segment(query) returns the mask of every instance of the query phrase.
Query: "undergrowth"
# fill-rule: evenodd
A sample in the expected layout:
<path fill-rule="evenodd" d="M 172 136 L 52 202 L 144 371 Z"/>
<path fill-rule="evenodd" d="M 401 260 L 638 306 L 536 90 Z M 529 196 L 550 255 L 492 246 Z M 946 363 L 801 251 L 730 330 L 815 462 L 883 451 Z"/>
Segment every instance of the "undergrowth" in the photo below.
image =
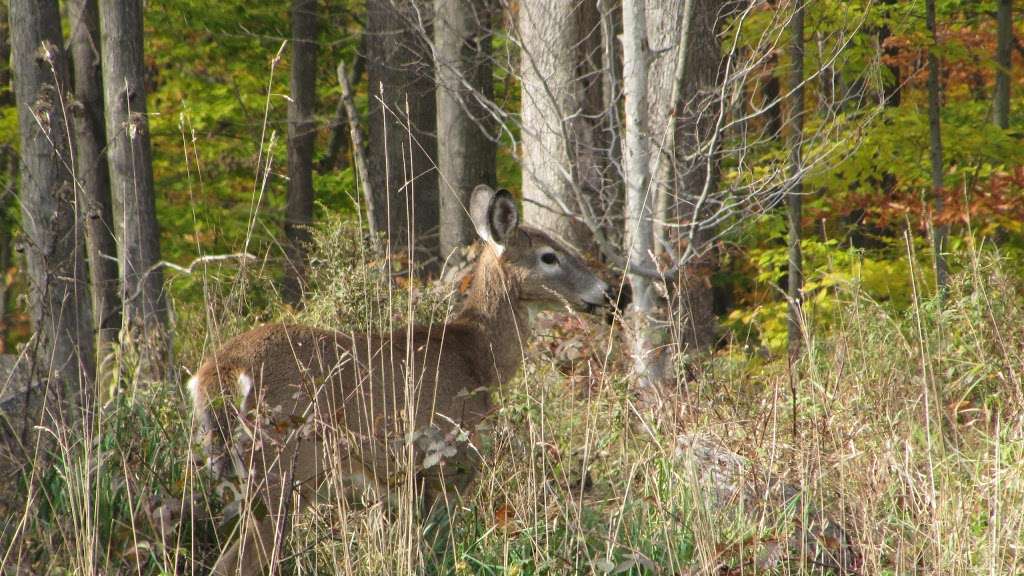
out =
<path fill-rule="evenodd" d="M 819 510 L 848 534 L 860 557 L 852 570 L 862 574 L 1010 574 L 1024 572 L 1024 389 L 1021 384 L 1024 315 L 1019 283 L 1003 272 L 1003 262 L 991 255 L 973 257 L 942 298 L 919 292 L 905 308 L 877 302 L 853 285 L 830 285 L 829 331 L 808 327 L 808 345 L 796 364 L 732 345 L 690 367 L 664 398 L 657 420 L 644 413 L 629 394 L 628 365 L 618 348 L 619 328 L 565 314 L 543 317 L 520 377 L 496 394 L 497 407 L 476 444 L 485 461 L 476 483 L 457 502 L 449 519 L 425 518 L 412 498 L 397 498 L 397 505 L 326 499 L 297 520 L 278 572 L 297 574 L 371 574 L 417 572 L 433 574 L 804 574 L 826 570 L 789 543 Z M 113 396 L 89 429 L 57 430 L 52 463 L 23 477 L 20 488 L 30 503 L 1 524 L 4 574 L 205 574 L 225 533 L 223 493 L 202 468 L 190 409 L 180 381 Z M 304 310 L 285 309 L 268 288 L 262 308 L 249 292 L 239 292 L 239 275 L 212 272 L 188 289 L 202 291 L 204 299 L 176 298 L 180 364 L 192 368 L 219 342 L 256 322 L 281 319 L 352 330 L 401 328 L 409 318 L 444 320 L 458 302 L 458 289 L 411 281 L 400 267 L 372 255 L 351 223 L 334 220 L 317 233 L 318 250 Z M 779 479 L 796 499 L 729 497 L 680 446 L 698 437 L 717 447 L 721 466 L 740 466 L 738 478 L 756 487 L 759 479 Z M 249 269 L 247 286 L 271 286 L 258 270 Z M 443 536 L 430 546 L 422 535 L 432 530 Z M 824 537 L 818 546 L 838 546 Z"/>

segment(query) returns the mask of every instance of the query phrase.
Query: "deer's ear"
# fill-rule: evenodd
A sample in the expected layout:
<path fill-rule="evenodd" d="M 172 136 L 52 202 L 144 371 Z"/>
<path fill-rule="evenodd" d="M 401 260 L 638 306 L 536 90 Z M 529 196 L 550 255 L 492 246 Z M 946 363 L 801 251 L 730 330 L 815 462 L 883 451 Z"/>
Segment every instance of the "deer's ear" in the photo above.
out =
<path fill-rule="evenodd" d="M 519 225 L 519 214 L 513 196 L 505 188 L 495 191 L 487 185 L 478 185 L 474 191 L 470 203 L 470 215 L 478 235 L 485 241 L 499 246 L 503 246 Z"/>

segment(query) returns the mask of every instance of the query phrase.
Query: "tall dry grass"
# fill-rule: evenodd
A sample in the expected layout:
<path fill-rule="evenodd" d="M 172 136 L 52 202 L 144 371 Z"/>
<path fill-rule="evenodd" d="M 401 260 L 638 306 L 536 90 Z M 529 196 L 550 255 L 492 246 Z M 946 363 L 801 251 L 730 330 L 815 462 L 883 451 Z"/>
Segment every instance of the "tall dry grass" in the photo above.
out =
<path fill-rule="evenodd" d="M 475 443 L 485 462 L 474 486 L 453 501 L 450 514 L 424 514 L 410 482 L 399 485 L 387 500 L 343 498 L 328 487 L 310 512 L 298 517 L 274 572 L 300 574 L 577 574 L 802 574 L 826 571 L 827 557 L 850 543 L 857 553 L 844 567 L 859 574 L 1011 574 L 1024 572 L 1024 443 L 1022 439 L 1022 311 L 1020 282 L 997 256 L 971 256 L 943 302 L 920 293 L 910 309 L 898 310 L 870 299 L 854 286 L 834 288 L 837 311 L 829 334 L 809 326 L 806 353 L 795 365 L 729 347 L 702 361 L 669 390 L 657 419 L 637 408 L 629 392 L 628 363 L 618 350 L 619 329 L 571 315 L 542 316 L 519 379 L 495 393 L 498 408 Z M 210 480 L 194 441 L 195 424 L 179 381 L 167 385 L 115 396 L 103 409 L 92 430 L 57 430 L 53 464 L 25 475 L 19 485 L 31 503 L 0 525 L 5 574 L 204 574 L 232 528 L 235 492 Z M 210 274 L 206 301 L 177 301 L 182 364 L 194 367 L 219 339 L 262 319 L 286 318 L 318 325 L 370 329 L 445 317 L 458 303 L 452 287 L 395 282 L 391 264 L 367 253 L 351 224 L 340 219 L 321 229 L 309 306 L 297 313 L 277 306 L 238 316 L 232 274 Z"/>

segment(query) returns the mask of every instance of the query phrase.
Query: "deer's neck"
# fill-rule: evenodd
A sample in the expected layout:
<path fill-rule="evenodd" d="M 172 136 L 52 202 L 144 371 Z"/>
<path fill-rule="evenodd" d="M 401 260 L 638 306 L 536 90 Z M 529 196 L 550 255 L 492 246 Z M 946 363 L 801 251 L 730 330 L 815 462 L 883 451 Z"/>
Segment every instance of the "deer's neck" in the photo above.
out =
<path fill-rule="evenodd" d="M 477 345 L 481 368 L 494 384 L 503 384 L 512 378 L 521 366 L 530 332 L 528 309 L 520 299 L 518 278 L 514 278 L 502 269 L 499 257 L 492 248 L 487 246 L 479 258 L 463 309 L 454 321 L 478 334 L 480 338 Z"/>

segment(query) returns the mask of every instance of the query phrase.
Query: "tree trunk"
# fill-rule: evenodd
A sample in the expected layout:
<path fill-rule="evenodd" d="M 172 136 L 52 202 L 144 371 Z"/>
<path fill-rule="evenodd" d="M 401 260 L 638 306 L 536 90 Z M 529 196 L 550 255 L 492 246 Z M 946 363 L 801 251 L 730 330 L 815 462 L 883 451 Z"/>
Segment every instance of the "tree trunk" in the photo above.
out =
<path fill-rule="evenodd" d="M 13 146 L 0 145 L 0 195 L 0 274 L 5 274 L 10 264 L 11 246 L 15 223 L 8 216 L 8 207 L 16 190 L 18 161 L 17 152 Z M 11 87 L 9 6 L 7 2 L 0 1 L 0 107 L 14 106 L 14 94 Z M 0 278 L 0 353 L 5 352 L 8 327 L 7 318 L 7 284 L 4 278 Z"/>
<path fill-rule="evenodd" d="M 100 0 L 103 81 L 108 142 L 107 156 L 110 176 L 122 293 L 124 324 L 128 344 L 135 347 L 139 364 L 138 374 L 145 381 L 155 381 L 166 376 L 170 366 L 170 336 L 167 327 L 168 311 L 163 286 L 158 223 L 156 219 L 151 147 L 147 111 L 143 49 L 143 0 Z"/>
<path fill-rule="evenodd" d="M 898 4 L 899 0 L 881 0 L 880 6 L 882 13 L 890 16 L 883 18 L 883 23 L 878 30 L 878 41 L 883 50 L 883 55 L 891 60 L 895 60 L 899 54 L 899 46 L 894 44 L 886 46 L 886 40 L 892 36 L 892 32 L 888 22 L 892 19 L 891 12 L 894 6 Z M 885 65 L 893 77 L 887 80 L 882 87 L 885 107 L 899 107 L 901 100 L 902 81 L 900 68 L 898 64 L 891 62 Z"/>
<path fill-rule="evenodd" d="M 450 0 L 436 0 L 434 30 L 437 88 L 437 123 L 439 140 L 445 144 L 438 148 L 438 165 L 440 196 L 440 246 L 442 259 L 448 258 L 455 250 L 471 243 L 476 237 L 467 209 L 471 192 L 479 183 L 495 187 L 497 147 L 494 120 L 486 105 L 493 97 L 491 54 L 492 20 L 497 8 L 490 1 Z"/>
<path fill-rule="evenodd" d="M 292 57 L 290 79 L 291 98 L 288 107 L 288 189 L 286 215 L 284 226 L 286 259 L 283 287 L 284 301 L 297 306 L 301 301 L 307 266 L 307 251 L 311 238 L 309 227 L 312 223 L 314 194 L 313 187 L 313 158 L 316 135 L 315 107 L 317 39 L 317 0 L 293 0 L 291 14 L 292 36 Z"/>
<path fill-rule="evenodd" d="M 117 245 L 114 237 L 109 174 L 105 151 L 107 143 L 104 115 L 98 8 L 96 0 L 72 0 L 68 3 L 71 23 L 70 49 L 74 67 L 74 103 L 72 107 L 78 183 L 82 197 L 85 201 L 85 231 L 93 302 L 92 309 L 97 330 L 98 382 L 108 382 L 122 320 L 117 259 Z"/>
<path fill-rule="evenodd" d="M 623 76 L 625 124 L 624 131 L 624 161 L 626 188 L 626 236 L 629 264 L 651 268 L 653 247 L 652 200 L 650 185 L 650 169 L 651 143 L 648 137 L 648 68 L 650 55 L 648 50 L 645 0 L 623 0 Z M 657 358 L 654 317 L 657 307 L 657 298 L 650 280 L 641 274 L 630 274 L 629 278 L 633 293 L 633 301 L 629 316 L 630 337 L 636 381 L 636 392 L 647 401 L 656 397 L 661 375 Z"/>
<path fill-rule="evenodd" d="M 68 86 L 68 66 L 63 44 L 57 0 L 11 0 L 10 19 L 19 24 L 13 27 L 12 42 L 21 150 L 21 184 L 19 193 L 29 283 L 30 312 L 34 331 L 32 346 L 33 377 L 52 384 L 44 386 L 54 403 L 46 402 L 58 419 L 76 417 L 68 409 L 82 402 L 88 402 L 95 365 L 92 318 L 84 251 L 84 237 L 73 185 L 68 127 L 64 121 L 65 91 Z"/>
<path fill-rule="evenodd" d="M 937 54 L 938 40 L 936 30 L 935 0 L 926 0 L 926 18 L 928 30 L 933 43 L 929 50 L 927 90 L 928 94 L 928 114 L 930 133 L 930 154 L 933 203 L 935 217 L 941 217 L 944 209 L 943 188 L 944 173 L 942 139 L 941 141 L 939 63 Z M 933 245 L 937 288 L 940 294 L 945 293 L 948 282 L 948 270 L 945 257 L 946 241 L 948 234 L 948 226 L 937 221 L 933 226 Z"/>
<path fill-rule="evenodd" d="M 778 57 L 773 52 L 768 61 L 769 77 L 765 79 L 762 89 L 765 101 L 764 115 L 765 119 L 765 137 L 771 139 L 780 138 L 783 125 L 780 97 L 781 91 L 780 82 L 776 72 L 778 65 Z"/>
<path fill-rule="evenodd" d="M 694 258 L 681 268 L 676 282 L 678 305 L 671 307 L 677 318 L 679 346 L 689 350 L 706 350 L 717 342 L 717 327 L 711 278 L 718 265 L 718 257 L 709 244 L 716 234 L 715 229 L 702 223 L 716 208 L 707 200 L 716 196 L 718 189 L 718 128 L 720 112 L 719 73 L 722 60 L 718 36 L 722 6 L 717 0 L 693 0 L 686 2 L 659 0 L 648 5 L 648 38 L 659 40 L 651 48 L 661 55 L 652 62 L 649 81 L 651 134 L 657 151 L 650 159 L 660 207 L 664 212 L 657 218 L 690 226 L 679 228 L 673 237 L 655 239 L 685 251 L 686 244 Z M 683 30 L 686 5 L 691 3 L 688 28 Z M 685 50 L 680 61 L 680 48 Z"/>
<path fill-rule="evenodd" d="M 436 120 L 436 103 L 430 46 L 425 42 L 431 30 L 422 30 L 421 19 L 430 13 L 422 0 L 367 0 L 367 68 L 369 84 L 369 166 L 375 200 L 375 229 L 387 234 L 389 245 L 393 248 L 413 246 L 419 262 L 426 257 L 428 265 L 435 265 L 438 252 L 438 181 L 435 167 L 437 155 Z"/>
<path fill-rule="evenodd" d="M 7 2 L 0 2 L 0 106 L 11 106 L 14 102 L 14 95 L 11 88 L 11 71 L 10 64 L 11 56 L 9 6 Z"/>
<path fill-rule="evenodd" d="M 349 139 L 349 123 L 347 111 L 345 106 L 344 97 L 339 97 L 336 107 L 332 124 L 331 138 L 328 147 L 328 151 L 322 159 L 317 169 L 319 173 L 325 173 L 342 167 L 342 152 L 345 144 Z M 349 85 L 358 84 L 365 70 L 366 35 L 362 34 L 359 45 L 352 67 L 350 76 L 347 81 Z"/>
<path fill-rule="evenodd" d="M 521 43 L 521 133 L 524 218 L 530 224 L 549 230 L 578 245 L 586 243 L 587 231 L 571 218 L 578 210 L 570 120 L 580 108 L 577 77 L 577 45 L 580 37 L 575 2 L 556 0 L 524 0 L 519 7 L 518 30 Z"/>
<path fill-rule="evenodd" d="M 353 161 L 362 190 L 372 249 L 377 250 L 377 239 L 375 197 L 371 186 L 365 145 L 359 123 L 359 119 L 353 98 L 353 90 L 348 77 L 343 60 L 337 65 L 337 75 L 342 94 L 342 101 L 348 121 L 352 150 Z"/>
<path fill-rule="evenodd" d="M 601 205 L 599 214 L 604 218 L 605 236 L 613 245 L 624 246 L 624 196 L 622 168 L 623 163 L 621 139 L 622 121 L 620 113 L 621 83 L 623 68 L 620 36 L 622 27 L 621 4 L 620 0 L 597 0 L 598 15 L 601 32 L 600 76 L 601 122 L 598 128 L 600 136 L 598 143 L 607 151 L 602 160 L 605 175 L 600 197 Z"/>
<path fill-rule="evenodd" d="M 804 0 L 794 0 L 793 5 L 794 12 L 789 23 L 790 41 L 790 87 L 789 106 L 790 139 L 789 143 L 791 187 L 787 194 L 788 248 L 788 351 L 791 358 L 796 357 L 800 349 L 802 340 L 802 302 L 803 266 L 801 248 L 802 186 L 802 153 L 804 101 Z"/>
<path fill-rule="evenodd" d="M 1004 129 L 1009 128 L 1012 56 L 1013 33 L 1012 0 L 999 0 L 998 7 L 998 34 L 996 60 L 998 65 L 994 103 L 994 119 L 997 126 Z"/>
<path fill-rule="evenodd" d="M 621 174 L 613 163 L 612 149 L 614 141 L 612 133 L 617 103 L 609 103 L 605 96 L 606 70 L 614 70 L 616 62 L 614 53 L 605 55 L 604 35 L 607 31 L 602 20 L 602 1 L 588 0 L 577 4 L 576 16 L 578 37 L 576 44 L 576 89 L 579 108 L 569 124 L 577 197 L 575 209 L 589 214 L 588 218 L 603 230 L 622 228 L 621 217 L 623 212 Z M 578 225 L 582 232 L 576 240 L 581 249 L 591 250 L 591 232 L 583 225 Z M 617 38 L 611 38 L 610 42 L 617 42 Z"/>

